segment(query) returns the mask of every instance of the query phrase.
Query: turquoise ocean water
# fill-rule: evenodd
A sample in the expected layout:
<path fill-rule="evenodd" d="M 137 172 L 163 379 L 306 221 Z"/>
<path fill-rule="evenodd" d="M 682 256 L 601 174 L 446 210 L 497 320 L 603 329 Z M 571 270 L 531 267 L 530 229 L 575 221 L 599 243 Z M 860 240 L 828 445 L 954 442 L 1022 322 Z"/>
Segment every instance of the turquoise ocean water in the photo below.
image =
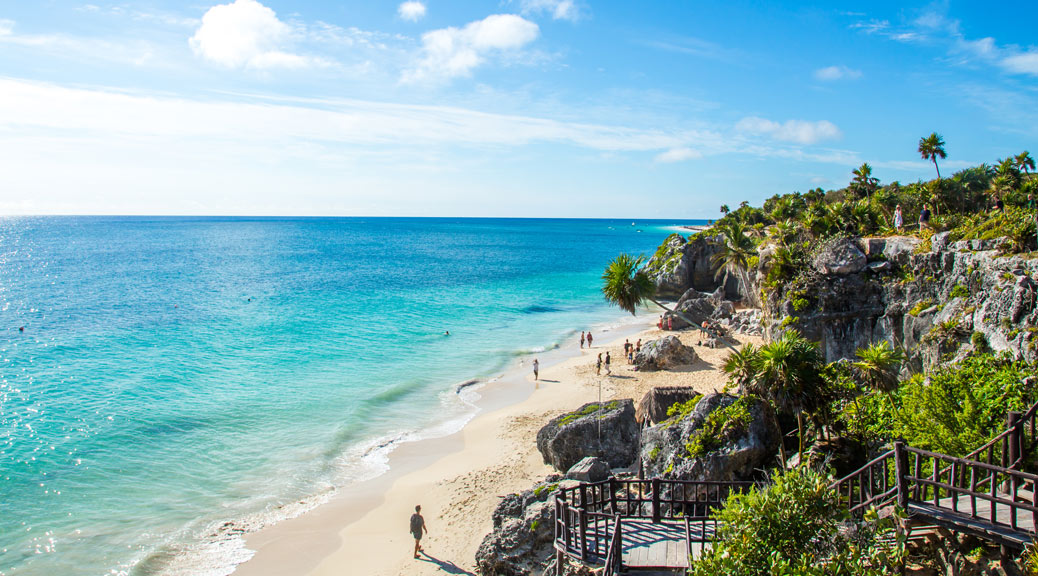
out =
<path fill-rule="evenodd" d="M 381 473 L 393 443 L 454 431 L 472 415 L 473 405 L 455 390 L 462 381 L 491 378 L 524 355 L 556 346 L 582 329 L 614 323 L 622 314 L 601 299 L 598 277 L 607 261 L 621 251 L 650 254 L 675 225 L 693 222 L 566 220 L 341 218 L 315 219 L 49 217 L 0 219 L 0 575 L 223 574 L 248 557 L 238 533 L 306 510 L 337 486 Z"/>

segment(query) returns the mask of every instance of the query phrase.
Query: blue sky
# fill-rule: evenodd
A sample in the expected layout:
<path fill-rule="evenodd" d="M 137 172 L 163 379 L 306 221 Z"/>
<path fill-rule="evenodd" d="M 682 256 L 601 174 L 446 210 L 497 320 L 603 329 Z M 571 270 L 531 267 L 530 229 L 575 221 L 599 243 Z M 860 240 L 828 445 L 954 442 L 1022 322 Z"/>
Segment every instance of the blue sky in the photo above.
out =
<path fill-rule="evenodd" d="M 915 152 L 919 138 L 937 130 L 948 143 L 942 174 L 1030 149 L 1038 152 L 1038 44 L 1033 3 L 933 3 L 905 7 L 895 3 L 613 2 L 590 0 L 505 0 L 500 2 L 239 0 L 104 2 L 0 0 L 0 214 L 201 214 L 715 218 L 721 203 L 758 202 L 776 193 L 845 186 L 856 166 L 869 161 L 882 183 L 932 178 L 934 168 Z"/>

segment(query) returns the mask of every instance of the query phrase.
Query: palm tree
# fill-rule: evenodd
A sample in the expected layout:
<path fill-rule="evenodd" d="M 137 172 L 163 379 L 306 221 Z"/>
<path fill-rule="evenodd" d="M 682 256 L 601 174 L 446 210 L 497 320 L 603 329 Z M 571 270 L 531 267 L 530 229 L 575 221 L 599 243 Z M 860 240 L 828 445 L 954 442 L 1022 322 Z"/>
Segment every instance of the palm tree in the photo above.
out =
<path fill-rule="evenodd" d="M 897 413 L 893 395 L 898 386 L 898 375 L 901 363 L 904 357 L 902 351 L 893 347 L 888 341 L 883 341 L 864 348 L 859 348 L 856 353 L 858 361 L 851 364 L 858 379 L 865 387 L 877 392 L 882 392 L 888 397 L 893 415 Z"/>
<path fill-rule="evenodd" d="M 730 273 L 734 273 L 739 276 L 745 289 L 750 287 L 746 274 L 749 264 L 749 259 L 756 254 L 754 243 L 747 235 L 743 223 L 736 221 L 730 221 L 716 227 L 720 241 L 716 241 L 721 250 L 711 257 L 711 264 L 718 267 L 715 276 L 715 281 L 723 274 L 722 287 L 727 286 Z"/>
<path fill-rule="evenodd" d="M 1034 158 L 1030 156 L 1029 151 L 1024 151 L 1015 157 L 1015 161 L 1019 169 L 1024 171 L 1028 175 L 1030 170 L 1034 170 L 1036 166 Z"/>
<path fill-rule="evenodd" d="M 637 306 L 648 301 L 669 312 L 674 313 L 693 326 L 700 325 L 680 310 L 675 310 L 665 306 L 655 299 L 656 285 L 641 268 L 645 260 L 644 256 L 635 257 L 625 253 L 621 253 L 608 264 L 602 276 L 603 283 L 602 291 L 606 299 L 623 310 L 635 315 Z M 722 342 L 731 349 L 736 349 L 724 339 L 717 336 L 708 328 L 704 328 L 711 336 Z"/>
<path fill-rule="evenodd" d="M 871 200 L 871 193 L 875 191 L 879 182 L 878 178 L 872 177 L 872 167 L 867 163 L 863 163 L 860 167 L 852 171 L 854 178 L 852 181 L 852 187 L 856 190 L 864 193 L 867 199 Z"/>
<path fill-rule="evenodd" d="M 730 213 L 730 209 L 728 205 L 726 204 L 722 204 L 720 208 L 720 212 L 724 215 L 728 215 Z"/>
<path fill-rule="evenodd" d="M 923 159 L 930 160 L 934 163 L 939 181 L 941 178 L 937 161 L 938 157 L 942 159 L 946 159 L 945 142 L 941 136 L 935 132 L 927 137 L 921 138 L 919 142 L 918 151 Z"/>
<path fill-rule="evenodd" d="M 759 358 L 757 362 L 758 372 L 756 377 L 750 381 L 748 388 L 751 393 L 755 393 L 769 399 L 778 410 L 796 413 L 798 428 L 798 453 L 803 463 L 804 437 L 803 415 L 812 405 L 813 400 L 819 396 L 823 385 L 821 370 L 822 359 L 817 344 L 809 341 L 794 330 L 790 330 L 777 340 L 761 347 L 757 353 Z M 783 448 L 783 461 L 785 457 Z"/>
<path fill-rule="evenodd" d="M 737 350 L 728 354 L 724 360 L 722 366 L 722 370 L 730 377 L 730 381 L 744 390 L 748 388 L 753 380 L 758 376 L 760 370 L 759 361 L 759 351 L 754 347 L 752 343 L 747 343 L 741 350 Z"/>

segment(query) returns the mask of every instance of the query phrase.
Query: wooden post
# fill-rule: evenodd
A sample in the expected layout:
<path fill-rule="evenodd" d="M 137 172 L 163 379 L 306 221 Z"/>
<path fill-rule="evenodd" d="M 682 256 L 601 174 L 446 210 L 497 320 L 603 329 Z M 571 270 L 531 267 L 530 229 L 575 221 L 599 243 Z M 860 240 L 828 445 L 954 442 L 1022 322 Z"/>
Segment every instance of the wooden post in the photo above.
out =
<path fill-rule="evenodd" d="M 586 562 L 588 561 L 587 538 L 587 519 L 584 510 L 578 509 L 577 512 L 579 527 L 579 547 L 582 561 Z"/>
<path fill-rule="evenodd" d="M 661 520 L 660 491 L 660 478 L 654 478 L 651 480 L 652 492 L 652 524 L 659 524 Z"/>
<path fill-rule="evenodd" d="M 616 515 L 617 513 L 616 501 L 615 497 L 617 490 L 615 478 L 611 476 L 609 479 L 609 496 L 610 510 L 612 514 Z"/>
<path fill-rule="evenodd" d="M 1007 427 L 1013 431 L 1010 434 L 1008 464 L 1004 467 L 1016 470 L 1020 469 L 1020 460 L 1023 453 L 1023 427 L 1021 424 L 1021 412 L 1012 411 L 1007 414 Z"/>
<path fill-rule="evenodd" d="M 897 486 L 897 498 L 898 506 L 907 512 L 908 506 L 908 486 L 905 478 L 908 472 L 908 456 L 905 443 L 901 440 L 897 440 L 894 444 L 895 469 Z"/>

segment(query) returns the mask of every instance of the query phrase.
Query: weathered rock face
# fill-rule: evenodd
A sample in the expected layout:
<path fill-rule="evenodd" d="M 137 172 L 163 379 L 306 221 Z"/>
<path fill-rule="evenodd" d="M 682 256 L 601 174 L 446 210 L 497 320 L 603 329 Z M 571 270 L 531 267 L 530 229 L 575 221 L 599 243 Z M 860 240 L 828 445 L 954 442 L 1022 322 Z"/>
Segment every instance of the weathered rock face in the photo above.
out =
<path fill-rule="evenodd" d="M 595 457 L 586 457 L 577 463 L 568 470 L 565 477 L 570 480 L 574 480 L 582 482 L 596 482 L 608 479 L 611 471 L 607 462 Z"/>
<path fill-rule="evenodd" d="M 553 525 L 552 517 L 554 509 L 552 496 L 560 485 L 566 486 L 568 481 L 559 482 L 559 476 L 552 476 L 532 489 L 504 497 L 493 513 L 494 530 L 484 538 L 476 554 L 477 571 L 483 576 L 519 576 L 531 574 L 540 574 L 552 555 Z"/>
<path fill-rule="evenodd" d="M 679 366 L 689 365 L 697 361 L 697 356 L 693 348 L 683 345 L 677 336 L 669 335 L 657 340 L 653 340 L 644 344 L 639 352 L 635 355 L 634 362 L 639 371 L 652 371 L 669 369 Z"/>
<path fill-rule="evenodd" d="M 645 270 L 657 285 L 657 296 L 662 299 L 677 299 L 690 289 L 711 292 L 720 287 L 721 279 L 714 279 L 718 268 L 711 260 L 719 251 L 719 246 L 708 237 L 697 235 L 690 241 L 680 234 L 674 234 L 665 241 L 646 265 Z M 729 297 L 737 299 L 746 294 L 746 288 L 740 284 L 740 279 L 733 275 L 729 277 L 724 293 Z"/>
<path fill-rule="evenodd" d="M 819 271 L 835 269 L 828 264 L 772 294 L 764 305 L 764 336 L 777 339 L 788 328 L 798 328 L 807 338 L 820 341 L 827 361 L 853 358 L 857 348 L 883 340 L 907 350 L 911 368 L 921 371 L 941 362 L 954 361 L 983 343 L 996 351 L 1006 351 L 1023 360 L 1038 360 L 1038 281 L 1038 260 L 1003 256 L 994 248 L 1002 244 L 997 240 L 960 241 L 949 244 L 946 232 L 933 237 L 930 250 L 919 252 L 919 238 L 895 237 L 861 240 L 872 262 L 856 271 L 837 275 Z"/>
<path fill-rule="evenodd" d="M 643 431 L 641 455 L 646 477 L 659 477 L 687 480 L 744 480 L 754 477 L 758 469 L 773 465 L 781 435 L 776 425 L 770 406 L 761 400 L 750 397 L 741 398 L 725 394 L 708 394 L 699 401 L 691 412 L 683 417 L 678 416 Z M 704 452 L 693 457 L 687 447 L 695 437 L 699 436 Z"/>
<path fill-rule="evenodd" d="M 587 456 L 596 456 L 607 462 L 610 468 L 621 468 L 631 466 L 636 460 L 638 451 L 639 427 L 635 419 L 634 403 L 630 398 L 603 403 L 587 403 L 575 412 L 554 418 L 537 433 L 537 446 L 545 462 L 560 471 L 565 471 Z"/>
<path fill-rule="evenodd" d="M 824 275 L 845 275 L 859 272 L 866 266 L 867 260 L 865 255 L 853 240 L 845 239 L 827 246 L 816 255 L 812 263 L 815 270 Z"/>
<path fill-rule="evenodd" d="M 640 401 L 636 410 L 636 421 L 643 426 L 656 424 L 666 419 L 668 410 L 676 404 L 686 402 L 699 395 L 693 387 L 668 386 L 651 388 Z"/>

